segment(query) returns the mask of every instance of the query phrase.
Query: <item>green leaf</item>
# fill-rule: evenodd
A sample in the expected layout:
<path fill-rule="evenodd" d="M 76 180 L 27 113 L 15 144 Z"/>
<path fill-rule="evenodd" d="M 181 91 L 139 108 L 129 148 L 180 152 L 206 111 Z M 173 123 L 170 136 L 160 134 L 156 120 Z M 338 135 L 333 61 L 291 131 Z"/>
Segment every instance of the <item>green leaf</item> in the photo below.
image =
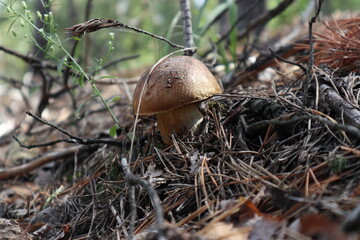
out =
<path fill-rule="evenodd" d="M 109 134 L 110 136 L 115 138 L 117 135 L 117 131 L 118 127 L 119 126 L 115 125 L 111 127 L 109 131 Z"/>
<path fill-rule="evenodd" d="M 78 84 L 79 86 L 83 88 L 85 86 L 84 77 L 81 75 L 74 78 L 74 84 Z"/>
<path fill-rule="evenodd" d="M 120 96 L 116 96 L 107 101 L 108 104 L 116 101 L 118 101 L 122 98 Z"/>

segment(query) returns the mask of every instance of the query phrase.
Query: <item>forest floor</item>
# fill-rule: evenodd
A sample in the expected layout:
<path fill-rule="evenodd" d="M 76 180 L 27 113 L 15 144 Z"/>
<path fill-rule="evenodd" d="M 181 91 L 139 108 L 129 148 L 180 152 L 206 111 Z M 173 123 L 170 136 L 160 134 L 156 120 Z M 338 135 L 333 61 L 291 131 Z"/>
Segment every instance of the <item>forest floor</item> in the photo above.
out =
<path fill-rule="evenodd" d="M 154 116 L 139 119 L 135 132 L 131 98 L 137 79 L 145 69 L 138 69 L 135 79 L 122 79 L 114 83 L 105 79 L 97 83 L 105 100 L 121 94 L 117 101 L 110 102 L 110 106 L 123 128 L 114 139 L 108 133 L 114 122 L 98 98 L 89 98 L 93 91 L 87 84 L 77 95 L 63 94 L 50 103 L 39 119 L 36 113 L 27 112 L 24 117 L 25 106 L 19 107 L 22 97 L 17 95 L 5 100 L 0 114 L 17 116 L 16 130 L 0 138 L 0 227 L 0 238 L 17 239 L 124 239 L 132 236 L 136 239 L 154 239 L 159 235 L 170 239 L 359 239 L 360 205 L 360 96 L 359 53 L 343 50 L 352 42 L 360 51 L 358 19 L 338 24 L 353 34 L 343 38 L 333 29 L 314 43 L 316 62 L 300 61 L 303 67 L 270 54 L 265 54 L 262 59 L 243 69 L 237 68 L 224 81 L 225 92 L 206 100 L 206 128 L 199 136 L 174 136 L 172 145 L 163 145 Z M 301 44 L 288 51 L 294 55 L 310 54 Z M 77 102 L 85 102 L 84 107 L 73 117 L 74 96 Z M 123 177 L 127 165 L 137 180 Z M 334 52 L 336 39 L 348 42 L 337 48 L 345 51 Z M 161 202 L 154 200 L 153 188 Z M 225 79 L 219 72 L 217 78 Z M 136 216 L 131 214 L 135 208 Z"/>

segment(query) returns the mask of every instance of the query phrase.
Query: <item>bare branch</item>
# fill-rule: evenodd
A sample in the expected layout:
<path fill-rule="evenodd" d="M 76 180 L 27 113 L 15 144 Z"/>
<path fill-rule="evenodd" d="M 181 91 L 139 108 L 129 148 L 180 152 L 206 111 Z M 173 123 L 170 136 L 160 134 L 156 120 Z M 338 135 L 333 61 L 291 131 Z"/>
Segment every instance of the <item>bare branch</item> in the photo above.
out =
<path fill-rule="evenodd" d="M 124 142 L 111 138 L 81 138 L 71 134 L 62 128 L 46 121 L 33 114 L 29 111 L 25 112 L 30 116 L 34 118 L 36 120 L 57 130 L 65 135 L 69 137 L 69 138 L 55 140 L 50 142 L 37 144 L 27 145 L 20 142 L 16 136 L 12 137 L 18 142 L 20 146 L 28 149 L 46 146 L 50 146 L 62 142 L 70 143 L 74 143 L 83 145 L 102 144 L 106 144 L 114 146 L 121 146 L 125 143 Z"/>
<path fill-rule="evenodd" d="M 162 210 L 160 198 L 155 190 L 149 182 L 143 179 L 132 174 L 129 168 L 126 157 L 121 159 L 121 164 L 124 174 L 124 176 L 127 182 L 130 186 L 135 186 L 139 185 L 144 188 L 146 192 L 147 192 L 151 199 L 153 204 L 156 216 L 156 220 L 155 225 L 156 229 L 158 232 L 158 239 L 166 240 L 163 234 L 164 225 L 163 227 L 164 221 L 163 212 Z M 134 207 L 134 203 L 130 203 L 131 206 Z M 130 200 L 132 201 L 135 199 L 132 199 L 130 194 Z M 137 211 L 133 209 L 132 209 L 131 211 Z M 130 236 L 133 234 L 131 233 L 128 235 Z"/>
<path fill-rule="evenodd" d="M 40 66 L 41 68 L 45 68 L 53 70 L 57 70 L 57 66 L 41 59 L 33 56 L 32 55 L 28 55 L 22 54 L 13 50 L 0 46 L 0 51 L 2 51 L 9 54 L 19 58 L 31 65 L 36 66 Z"/>

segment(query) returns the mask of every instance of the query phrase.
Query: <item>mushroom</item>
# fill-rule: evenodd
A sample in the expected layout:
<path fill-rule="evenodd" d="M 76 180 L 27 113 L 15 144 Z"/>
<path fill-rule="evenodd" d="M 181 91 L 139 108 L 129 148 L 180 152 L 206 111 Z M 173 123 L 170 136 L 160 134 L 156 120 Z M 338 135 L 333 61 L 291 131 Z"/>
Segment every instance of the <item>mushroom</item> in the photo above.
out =
<path fill-rule="evenodd" d="M 163 142 L 167 144 L 171 144 L 171 133 L 174 132 L 179 135 L 181 135 L 189 131 L 195 133 L 203 119 L 203 115 L 199 109 L 199 103 L 215 94 L 222 93 L 222 89 L 218 82 L 205 65 L 200 61 L 192 57 L 186 56 L 176 56 L 167 58 L 154 67 L 151 72 L 148 70 L 142 75 L 135 89 L 133 99 L 133 108 L 135 114 L 144 115 L 156 114 L 158 125 Z"/>

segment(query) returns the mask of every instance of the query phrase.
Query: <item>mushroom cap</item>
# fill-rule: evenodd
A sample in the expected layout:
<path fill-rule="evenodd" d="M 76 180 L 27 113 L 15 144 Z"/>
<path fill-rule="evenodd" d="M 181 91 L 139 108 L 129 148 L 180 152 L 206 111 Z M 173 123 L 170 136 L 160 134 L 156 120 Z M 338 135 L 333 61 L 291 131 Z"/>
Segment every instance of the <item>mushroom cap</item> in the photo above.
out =
<path fill-rule="evenodd" d="M 186 56 L 177 56 L 167 58 L 158 64 L 149 75 L 150 69 L 145 72 L 141 77 L 135 89 L 133 99 L 133 105 L 134 113 L 137 112 L 139 102 L 142 90 L 145 84 L 145 87 L 141 102 L 139 113 L 141 115 L 146 115 L 169 111 L 174 109 L 206 99 L 215 94 L 222 93 L 222 89 L 218 82 L 205 65 L 200 61 L 192 57 Z"/>

